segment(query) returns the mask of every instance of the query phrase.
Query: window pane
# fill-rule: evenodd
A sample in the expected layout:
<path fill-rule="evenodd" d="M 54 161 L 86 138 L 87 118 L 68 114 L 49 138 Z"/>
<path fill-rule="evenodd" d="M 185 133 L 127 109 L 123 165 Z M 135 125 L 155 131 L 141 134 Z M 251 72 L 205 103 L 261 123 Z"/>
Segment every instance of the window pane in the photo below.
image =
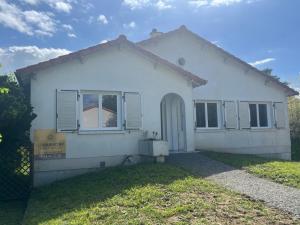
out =
<path fill-rule="evenodd" d="M 265 104 L 259 104 L 259 117 L 260 127 L 268 127 L 268 122 L 267 109 L 267 105 Z"/>
<path fill-rule="evenodd" d="M 256 127 L 258 126 L 257 115 L 257 111 L 256 104 L 249 104 L 250 114 L 250 123 L 251 127 Z"/>
<path fill-rule="evenodd" d="M 98 95 L 96 94 L 84 94 L 83 97 L 83 127 L 86 128 L 98 128 L 99 126 L 99 102 Z"/>
<path fill-rule="evenodd" d="M 206 127 L 205 112 L 205 104 L 203 103 L 196 103 L 196 126 L 199 127 Z"/>
<path fill-rule="evenodd" d="M 208 121 L 208 127 L 218 127 L 218 121 L 217 108 L 217 104 L 215 103 L 207 103 L 207 107 Z"/>
<path fill-rule="evenodd" d="M 117 127 L 117 95 L 103 95 L 102 98 L 102 111 L 103 123 L 103 127 Z"/>

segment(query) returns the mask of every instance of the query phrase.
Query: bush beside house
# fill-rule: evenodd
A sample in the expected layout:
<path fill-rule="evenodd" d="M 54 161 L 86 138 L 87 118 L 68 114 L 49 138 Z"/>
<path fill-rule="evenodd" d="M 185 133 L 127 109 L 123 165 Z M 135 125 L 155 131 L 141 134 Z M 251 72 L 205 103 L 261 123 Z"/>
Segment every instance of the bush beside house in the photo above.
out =
<path fill-rule="evenodd" d="M 290 129 L 291 133 L 292 149 L 292 159 L 298 161 L 300 161 L 300 99 L 295 97 L 291 97 L 289 100 L 288 109 L 289 107 L 289 113 Z"/>
<path fill-rule="evenodd" d="M 0 90 L 1 88 L 0 97 L 0 140 L 1 138 L 0 147 L 0 200 L 20 197 L 19 193 L 15 195 L 12 191 L 19 192 L 18 190 L 22 190 L 24 182 L 28 183 L 30 165 L 24 165 L 24 163 L 29 164 L 29 152 L 32 148 L 32 144 L 30 140 L 30 135 L 29 131 L 32 120 L 36 117 L 31 106 L 28 98 L 25 94 L 23 89 L 19 86 L 13 74 L 8 76 L 0 76 Z"/>

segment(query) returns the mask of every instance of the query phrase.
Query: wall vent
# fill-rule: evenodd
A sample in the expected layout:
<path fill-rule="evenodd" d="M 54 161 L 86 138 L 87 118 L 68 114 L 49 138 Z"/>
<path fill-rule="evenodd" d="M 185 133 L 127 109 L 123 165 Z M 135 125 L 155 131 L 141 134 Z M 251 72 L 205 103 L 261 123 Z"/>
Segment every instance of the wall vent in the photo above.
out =
<path fill-rule="evenodd" d="M 101 161 L 100 164 L 100 168 L 105 168 L 106 164 L 105 161 Z"/>

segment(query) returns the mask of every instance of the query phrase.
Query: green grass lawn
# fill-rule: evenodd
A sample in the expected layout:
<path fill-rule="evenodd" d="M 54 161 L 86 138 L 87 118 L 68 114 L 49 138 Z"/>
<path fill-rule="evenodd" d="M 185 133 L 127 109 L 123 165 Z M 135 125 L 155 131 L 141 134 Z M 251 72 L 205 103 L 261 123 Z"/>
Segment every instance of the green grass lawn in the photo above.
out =
<path fill-rule="evenodd" d="M 251 200 L 243 196 L 224 189 L 206 180 L 194 176 L 188 172 L 179 168 L 165 164 L 146 164 L 128 167 L 112 168 L 59 182 L 34 190 L 29 201 L 24 223 L 25 225 L 48 224 L 54 225 L 69 224 L 181 224 L 300 224 L 299 220 L 294 219 L 289 215 L 278 210 L 266 207 L 263 203 Z"/>
<path fill-rule="evenodd" d="M 220 161 L 233 166 L 234 167 L 240 168 L 244 169 L 253 174 L 257 175 L 261 177 L 267 178 L 279 183 L 293 187 L 300 188 L 300 162 L 294 162 L 277 160 L 273 160 L 251 155 L 231 154 L 224 153 L 208 152 L 204 152 L 205 155 L 216 160 Z"/>
<path fill-rule="evenodd" d="M 23 218 L 23 214 L 25 209 L 26 203 L 23 201 L 11 201 L 7 202 L 0 202 L 0 224 L 3 225 L 20 225 Z"/>

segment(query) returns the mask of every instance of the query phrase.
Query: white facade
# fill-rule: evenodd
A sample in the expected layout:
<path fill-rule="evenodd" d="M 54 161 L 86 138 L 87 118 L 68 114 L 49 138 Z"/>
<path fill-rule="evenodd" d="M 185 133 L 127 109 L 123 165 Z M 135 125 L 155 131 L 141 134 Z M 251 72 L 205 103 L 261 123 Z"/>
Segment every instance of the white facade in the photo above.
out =
<path fill-rule="evenodd" d="M 288 121 L 287 103 L 288 89 L 264 76 L 257 71 L 183 28 L 170 35 L 160 33 L 154 37 L 138 44 L 142 48 L 158 56 L 163 60 L 151 58 L 126 44 L 105 44 L 105 47 L 72 58 L 37 70 L 29 75 L 31 103 L 38 117 L 32 122 L 31 137 L 34 143 L 33 131 L 40 129 L 54 129 L 65 134 L 66 143 L 66 154 L 65 159 L 35 160 L 35 186 L 98 168 L 105 163 L 106 167 L 120 164 L 128 156 L 139 156 L 138 141 L 154 135 L 168 142 L 170 152 L 192 151 L 196 149 L 226 152 L 250 154 L 290 159 L 291 149 Z M 204 86 L 195 85 L 194 74 L 203 78 L 209 82 Z M 115 96 L 113 102 L 107 105 L 104 96 Z M 257 128 L 248 119 L 255 113 Z M 27 73 L 26 68 L 17 74 L 19 80 Z M 66 131 L 69 127 L 72 131 Z"/>
<path fill-rule="evenodd" d="M 91 92 L 101 92 L 105 91 L 119 93 L 121 97 L 125 91 L 137 93 L 141 96 L 142 126 L 140 130 L 126 130 L 122 125 L 119 129 L 105 130 L 85 129 L 79 128 L 79 131 L 65 133 L 67 150 L 65 159 L 35 160 L 35 175 L 36 185 L 64 177 L 67 173 L 76 174 L 83 169 L 97 168 L 103 161 L 109 166 L 120 164 L 126 155 L 138 155 L 138 141 L 144 138 L 145 131 L 151 137 L 152 132 L 158 132 L 158 137 L 161 137 L 161 116 L 160 105 L 164 96 L 173 92 L 184 100 L 186 119 L 185 123 L 186 129 L 186 152 L 195 150 L 194 143 L 192 84 L 186 78 L 166 66 L 149 61 L 126 46 L 120 48 L 116 46 L 86 56 L 80 60 L 72 60 L 37 72 L 31 79 L 31 103 L 37 116 L 32 125 L 32 134 L 37 129 L 56 129 L 56 90 L 77 90 L 81 93 Z M 124 108 L 120 102 L 122 113 L 121 117 L 124 118 Z M 80 106 L 77 115 L 81 118 Z M 81 104 L 82 94 L 77 104 Z M 91 118 L 95 121 L 94 114 Z"/>
<path fill-rule="evenodd" d="M 218 106 L 218 128 L 195 128 L 195 148 L 200 149 L 225 152 L 251 154 L 255 154 L 281 158 L 290 159 L 291 153 L 290 138 L 288 122 L 287 99 L 287 94 L 284 89 L 274 82 L 269 82 L 267 78 L 258 73 L 255 69 L 251 69 L 206 41 L 196 37 L 184 28 L 181 28 L 174 34 L 164 38 L 155 38 L 139 43 L 142 47 L 166 59 L 175 64 L 179 65 L 179 58 L 184 58 L 185 64 L 181 67 L 209 81 L 205 86 L 193 89 L 193 98 L 195 102 L 217 102 Z M 243 129 L 239 126 L 238 113 L 239 102 L 264 103 L 268 104 L 268 128 L 257 128 Z M 223 105 L 224 101 L 233 101 L 236 108 L 236 125 L 235 129 L 226 129 L 224 126 L 224 109 Z M 284 121 L 285 126 L 279 129 L 275 125 L 275 120 L 273 112 L 273 102 L 279 102 L 284 104 Z"/>

